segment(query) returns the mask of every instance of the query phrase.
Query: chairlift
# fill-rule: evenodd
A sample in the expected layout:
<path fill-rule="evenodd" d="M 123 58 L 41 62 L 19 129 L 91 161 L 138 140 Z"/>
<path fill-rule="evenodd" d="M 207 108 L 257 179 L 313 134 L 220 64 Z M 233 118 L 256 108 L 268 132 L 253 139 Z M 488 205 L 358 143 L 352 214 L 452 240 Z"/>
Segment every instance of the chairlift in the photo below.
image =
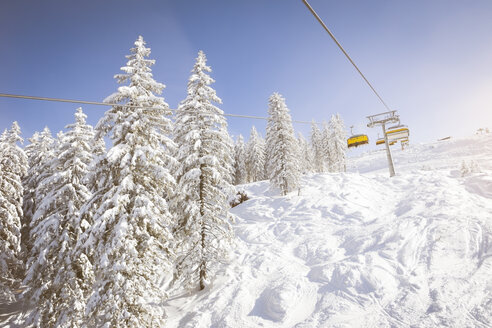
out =
<path fill-rule="evenodd" d="M 376 142 L 376 145 L 380 145 L 385 144 L 385 142 L 384 138 L 378 138 Z M 396 140 L 389 140 L 389 144 L 390 146 L 395 144 L 398 141 Z"/>
<path fill-rule="evenodd" d="M 390 142 L 394 141 L 396 142 L 400 140 L 405 140 L 405 138 L 408 142 L 409 134 L 409 130 L 407 126 L 405 125 L 399 124 L 388 128 L 386 132 L 387 137 Z"/>
<path fill-rule="evenodd" d="M 410 135 L 410 131 L 408 130 L 408 126 L 405 125 L 400 123 L 400 118 L 398 118 L 398 124 L 393 126 L 390 126 L 386 131 L 386 135 L 388 139 L 395 140 L 400 140 L 407 139 Z"/>
<path fill-rule="evenodd" d="M 376 145 L 380 145 L 385 143 L 385 142 L 384 138 L 380 137 L 378 132 L 378 139 L 376 141 Z"/>
<path fill-rule="evenodd" d="M 384 145 L 385 143 L 385 139 L 381 137 L 380 138 L 378 133 L 378 138 L 376 142 L 376 145 Z M 389 145 L 391 146 L 397 143 L 398 140 L 390 140 L 388 137 Z M 406 139 L 407 141 L 409 140 L 407 139 Z M 403 143 L 403 140 L 402 141 Z"/>
<path fill-rule="evenodd" d="M 354 135 L 352 130 L 353 128 L 353 126 L 350 127 L 351 131 L 351 135 L 347 140 L 347 144 L 348 148 L 357 147 L 362 145 L 369 144 L 369 140 L 367 135 L 365 134 L 360 134 Z"/>
<path fill-rule="evenodd" d="M 404 150 L 409 144 L 409 139 L 407 138 L 403 139 L 400 140 L 402 150 Z"/>

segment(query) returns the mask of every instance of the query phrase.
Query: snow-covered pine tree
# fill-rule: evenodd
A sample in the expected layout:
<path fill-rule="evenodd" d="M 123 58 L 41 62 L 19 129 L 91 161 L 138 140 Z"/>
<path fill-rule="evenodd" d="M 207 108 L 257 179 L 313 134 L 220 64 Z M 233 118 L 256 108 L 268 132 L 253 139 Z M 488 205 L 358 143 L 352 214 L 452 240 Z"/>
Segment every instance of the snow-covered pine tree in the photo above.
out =
<path fill-rule="evenodd" d="M 59 149 L 59 148 L 63 142 L 64 137 L 64 133 L 63 131 L 59 131 L 56 136 L 54 145 L 55 149 L 55 150 Z"/>
<path fill-rule="evenodd" d="M 313 168 L 314 172 L 320 173 L 324 171 L 324 165 L 325 161 L 322 135 L 316 123 L 313 120 L 311 127 L 311 144 L 313 155 Z"/>
<path fill-rule="evenodd" d="M 95 136 L 94 139 L 93 139 L 91 144 L 92 150 L 92 154 L 94 155 L 96 162 L 100 156 L 103 156 L 106 152 L 106 146 L 104 141 L 104 137 L 101 135 L 100 135 L 96 138 Z"/>
<path fill-rule="evenodd" d="M 175 181 L 168 168 L 176 162 L 172 156 L 175 150 L 174 142 L 168 137 L 172 131 L 171 112 L 167 103 L 159 95 L 165 86 L 154 80 L 150 68 L 156 61 L 147 59 L 151 50 L 146 47 L 143 38 L 139 36 L 125 66 L 120 69 L 125 73 L 114 76 L 120 84 L 129 81 L 129 85 L 119 87 L 117 91 L 104 101 L 122 104 L 107 111 L 96 126 L 96 140 L 107 135 L 111 141 L 111 148 L 95 163 L 87 181 L 97 184 L 89 189 L 95 191 L 89 201 L 82 207 L 81 216 L 89 220 L 90 226 L 77 248 L 86 252 L 93 266 L 95 283 L 88 301 L 85 320 L 87 326 L 108 327 L 163 327 L 166 315 L 161 305 L 166 296 L 158 284 L 170 272 L 173 259 L 171 227 L 173 220 L 165 197 L 174 194 Z M 135 108 L 126 106 L 142 106 Z"/>
<path fill-rule="evenodd" d="M 17 287 L 21 280 L 23 273 L 23 266 L 21 256 L 21 219 L 23 215 L 22 209 L 23 195 L 22 178 L 27 172 L 27 157 L 24 151 L 19 147 L 18 143 L 22 143 L 21 131 L 16 121 L 14 122 L 10 130 L 2 135 L 0 139 L 0 299 L 9 301 L 14 300 L 13 289 Z"/>
<path fill-rule="evenodd" d="M 234 146 L 234 179 L 235 185 L 243 184 L 247 182 L 246 159 L 246 150 L 244 140 L 242 135 L 240 134 L 238 137 Z"/>
<path fill-rule="evenodd" d="M 481 169 L 479 165 L 476 161 L 472 160 L 471 159 L 470 165 L 469 165 L 471 173 L 481 173 Z"/>
<path fill-rule="evenodd" d="M 307 141 L 302 134 L 303 133 L 298 132 L 298 136 L 299 160 L 299 166 L 302 173 L 304 174 L 308 173 L 313 172 L 314 163 L 313 162 L 313 156 L 311 147 Z"/>
<path fill-rule="evenodd" d="M 33 179 L 32 172 L 31 168 L 34 164 L 38 154 L 38 149 L 40 142 L 40 134 L 36 131 L 31 138 L 28 138 L 29 144 L 23 148 L 28 160 L 28 173 L 23 179 L 24 195 L 23 204 L 23 208 L 24 218 L 28 217 L 31 218 L 34 211 L 34 207 L 33 194 L 35 187 L 32 183 Z"/>
<path fill-rule="evenodd" d="M 322 140 L 322 145 L 325 171 L 330 172 L 334 172 L 334 161 L 333 154 L 331 154 L 332 142 L 332 138 L 331 140 L 332 133 L 330 125 L 324 121 L 323 120 Z"/>
<path fill-rule="evenodd" d="M 99 181 L 97 181 L 98 177 L 94 174 L 90 173 L 96 171 L 98 166 L 102 165 L 105 161 L 106 149 L 106 145 L 104 139 L 105 136 L 104 133 L 98 133 L 95 131 L 94 137 L 91 143 L 92 152 L 93 156 L 93 160 L 88 169 L 89 172 L 86 176 L 84 180 L 84 184 L 88 187 L 91 194 L 95 193 L 97 190 Z M 92 215 L 95 209 L 90 210 L 87 208 L 82 212 L 85 217 L 85 219 L 89 221 L 92 220 Z"/>
<path fill-rule="evenodd" d="M 45 127 L 41 133 L 36 133 L 29 139 L 30 143 L 25 150 L 28 160 L 28 171 L 23 180 L 24 193 L 23 198 L 23 209 L 24 215 L 22 221 L 22 239 L 21 244 L 23 248 L 25 255 L 29 257 L 30 249 L 32 244 L 29 238 L 30 232 L 30 226 L 33 214 L 36 210 L 37 204 L 44 199 L 45 195 L 40 193 L 36 193 L 36 189 L 41 181 L 51 175 L 49 162 L 55 157 L 54 149 L 55 145 L 55 141 L 52 136 L 49 128 Z"/>
<path fill-rule="evenodd" d="M 36 192 L 45 196 L 38 205 L 31 222 L 30 238 L 32 246 L 27 264 L 27 272 L 24 284 L 30 287 L 25 295 L 32 303 L 32 310 L 26 318 L 26 325 L 32 325 L 36 327 L 80 327 L 83 322 L 85 307 L 86 292 L 91 286 L 91 275 L 84 274 L 87 270 L 81 265 L 80 258 L 74 257 L 73 250 L 83 231 L 88 228 L 88 223 L 80 221 L 79 209 L 90 198 L 90 193 L 82 181 L 88 172 L 87 168 L 93 157 L 91 145 L 94 135 L 93 128 L 85 123 L 86 116 L 79 107 L 75 115 L 76 122 L 66 126 L 67 132 L 59 135 L 56 150 L 56 156 L 49 163 L 51 175 L 46 177 L 39 182 Z"/>
<path fill-rule="evenodd" d="M 265 158 L 264 175 L 263 179 L 269 179 L 271 171 L 270 168 L 271 156 L 271 152 L 267 151 L 266 136 L 263 139 L 262 137 L 263 147 L 265 150 Z"/>
<path fill-rule="evenodd" d="M 0 156 L 2 156 L 2 151 L 6 145 L 8 131 L 5 128 L 3 132 L 0 136 L 0 145 L 2 145 L 2 147 L 0 147 Z"/>
<path fill-rule="evenodd" d="M 259 148 L 264 150 L 263 153 L 264 160 L 263 164 L 263 171 L 261 175 L 261 180 L 267 179 L 268 178 L 267 171 L 267 159 L 266 142 L 265 138 L 263 138 L 260 134 L 259 137 Z"/>
<path fill-rule="evenodd" d="M 346 134 L 344 125 L 343 121 L 338 113 L 332 116 L 329 123 L 330 138 L 329 139 L 329 153 L 332 160 L 332 168 L 334 172 L 346 172 L 346 153 L 347 149 L 346 140 Z"/>
<path fill-rule="evenodd" d="M 179 255 L 176 268 L 175 282 L 180 283 L 188 290 L 197 288 L 204 289 L 210 282 L 220 264 L 226 258 L 233 234 L 227 211 L 229 207 L 227 200 L 228 192 L 230 188 L 233 158 L 229 155 L 233 152 L 232 142 L 226 130 L 227 124 L 222 111 L 211 102 L 222 103 L 214 90 L 210 85 L 215 81 L 206 73 L 211 72 L 211 68 L 207 66 L 205 54 L 200 50 L 188 82 L 187 97 L 181 102 L 176 113 L 175 129 L 173 134 L 178 147 L 177 158 L 179 165 L 177 172 L 177 193 L 172 205 L 178 218 L 176 233 L 179 240 L 178 249 Z"/>
<path fill-rule="evenodd" d="M 299 187 L 300 172 L 298 164 L 298 147 L 294 132 L 290 115 L 284 99 L 280 94 L 274 93 L 269 100 L 268 118 L 266 140 L 267 148 L 271 153 L 269 167 L 271 184 L 279 189 L 283 195 Z"/>
<path fill-rule="evenodd" d="M 265 149 L 264 142 L 254 126 L 253 126 L 250 133 L 250 137 L 247 144 L 246 149 L 246 169 L 248 178 L 248 182 L 254 182 L 259 181 L 264 179 L 265 173 L 264 171 L 265 167 Z"/>
<path fill-rule="evenodd" d="M 462 178 L 463 177 L 467 175 L 471 172 L 470 168 L 465 161 L 464 159 L 461 164 L 460 170 Z"/>
<path fill-rule="evenodd" d="M 31 168 L 35 165 L 35 161 L 38 157 L 38 148 L 40 144 L 40 134 L 36 131 L 31 138 L 27 138 L 30 143 L 24 148 L 28 163 L 28 169 L 27 174 L 22 178 L 23 190 L 23 216 L 21 219 L 21 246 L 24 256 L 24 261 L 27 259 L 28 255 L 27 245 L 29 237 L 29 225 L 33 214 L 35 210 L 35 206 L 34 193 L 36 186 L 34 183 L 35 178 L 34 173 Z"/>

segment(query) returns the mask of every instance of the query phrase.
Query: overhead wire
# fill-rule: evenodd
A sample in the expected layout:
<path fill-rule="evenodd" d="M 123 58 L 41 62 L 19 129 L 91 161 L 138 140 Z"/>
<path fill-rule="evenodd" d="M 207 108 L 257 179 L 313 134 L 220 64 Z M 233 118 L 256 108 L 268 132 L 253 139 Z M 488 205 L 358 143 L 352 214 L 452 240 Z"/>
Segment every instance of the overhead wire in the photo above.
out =
<path fill-rule="evenodd" d="M 91 101 L 79 100 L 58 98 L 44 97 L 30 96 L 24 95 L 10 94 L 0 93 L 0 97 L 7 98 L 11 98 L 24 99 L 45 101 L 56 102 L 70 103 L 103 106 L 122 106 L 130 108 L 140 108 L 153 109 L 152 107 L 129 105 L 118 103 L 99 102 Z M 224 113 L 223 115 L 227 117 L 243 118 L 265 120 L 269 119 L 266 117 L 254 116 L 250 115 L 230 114 Z M 310 122 L 306 121 L 292 120 L 293 123 L 306 124 L 321 124 L 318 122 L 312 121 Z M 173 109 L 169 109 L 174 113 L 177 110 Z"/>
<path fill-rule="evenodd" d="M 336 38 L 319 16 L 307 1 L 308 0 L 302 0 L 303 2 L 313 15 L 318 21 L 326 31 L 339 48 L 354 67 L 364 80 L 388 111 L 390 111 L 390 109 L 386 103 L 372 85 L 355 63 Z"/>
<path fill-rule="evenodd" d="M 122 104 L 116 103 L 99 102 L 91 101 L 69 99 L 46 97 L 42 97 L 22 95 L 0 93 L 0 97 L 7 98 L 13 98 L 34 100 L 69 103 L 103 106 L 124 106 L 130 108 L 145 108 L 152 109 L 152 107 L 148 107 Z M 330 36 L 346 57 L 386 108 L 389 112 L 389 107 L 358 67 L 329 29 L 319 16 L 306 0 L 302 0 L 306 6 Z M 224 113 L 223 115 L 227 117 L 243 118 L 265 120 L 269 119 L 266 117 L 254 116 L 250 115 L 230 114 Z M 319 122 L 311 121 L 312 122 L 296 120 L 292 120 L 293 123 L 306 124 L 320 124 Z M 174 113 L 175 109 L 169 109 Z"/>

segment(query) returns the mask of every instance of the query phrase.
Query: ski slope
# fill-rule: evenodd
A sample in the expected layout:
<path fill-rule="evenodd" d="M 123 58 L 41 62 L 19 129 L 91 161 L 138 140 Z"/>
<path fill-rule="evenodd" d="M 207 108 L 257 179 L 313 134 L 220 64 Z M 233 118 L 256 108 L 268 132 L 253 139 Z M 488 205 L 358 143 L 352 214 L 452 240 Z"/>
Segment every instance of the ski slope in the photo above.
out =
<path fill-rule="evenodd" d="M 302 180 L 301 190 L 282 197 L 270 189 L 267 181 L 241 186 L 251 199 L 233 209 L 236 220 L 234 224 L 237 242 L 229 263 L 208 290 L 188 295 L 173 295 L 166 304 L 169 327 L 433 327 L 441 326 L 460 327 L 492 327 L 492 135 L 482 135 L 459 140 L 452 140 L 412 146 L 404 151 L 395 148 L 393 152 L 397 175 L 389 179 L 384 151 L 369 152 L 350 159 L 347 173 L 306 175 Z M 462 160 L 477 162 L 483 171 L 462 177 L 459 170 Z"/>

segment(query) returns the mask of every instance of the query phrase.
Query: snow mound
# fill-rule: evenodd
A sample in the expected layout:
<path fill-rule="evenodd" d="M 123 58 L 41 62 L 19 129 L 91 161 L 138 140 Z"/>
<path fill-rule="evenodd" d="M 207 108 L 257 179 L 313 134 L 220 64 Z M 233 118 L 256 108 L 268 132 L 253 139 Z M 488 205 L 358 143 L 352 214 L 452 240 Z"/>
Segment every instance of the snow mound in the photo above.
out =
<path fill-rule="evenodd" d="M 166 305 L 170 327 L 420 327 L 492 327 L 492 135 L 413 146 L 406 150 L 394 152 L 397 176 L 389 179 L 385 162 L 385 154 L 379 151 L 350 159 L 348 173 L 307 175 L 302 178 L 300 194 L 294 192 L 284 197 L 272 194 L 267 181 L 241 186 L 251 198 L 231 211 L 238 217 L 234 226 L 237 241 L 233 261 L 219 274 L 210 290 L 188 297 L 171 299 Z M 458 170 L 462 160 L 473 160 L 479 164 L 482 172 L 461 177 Z"/>
<path fill-rule="evenodd" d="M 305 305 L 310 300 L 305 297 L 308 296 L 315 296 L 314 289 L 306 289 L 306 284 L 304 284 L 300 281 L 289 280 L 285 281 L 280 280 L 277 284 L 264 290 L 256 302 L 252 312 L 248 315 L 255 315 L 265 319 L 278 322 L 289 321 L 295 313 L 297 307 L 301 304 Z"/>

